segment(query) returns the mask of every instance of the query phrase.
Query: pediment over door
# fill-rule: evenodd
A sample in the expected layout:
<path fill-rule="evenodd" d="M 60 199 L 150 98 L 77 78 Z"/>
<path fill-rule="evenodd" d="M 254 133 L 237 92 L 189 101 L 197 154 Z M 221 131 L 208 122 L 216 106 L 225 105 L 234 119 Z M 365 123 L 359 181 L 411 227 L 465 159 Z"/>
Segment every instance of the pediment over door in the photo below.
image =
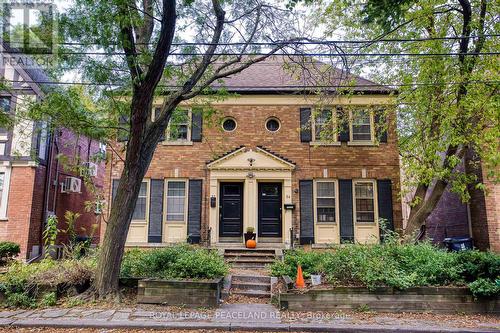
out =
<path fill-rule="evenodd" d="M 296 167 L 294 163 L 262 147 L 257 147 L 254 149 L 243 147 L 240 148 L 232 152 L 212 161 L 207 164 L 208 169 L 213 170 L 292 170 Z"/>

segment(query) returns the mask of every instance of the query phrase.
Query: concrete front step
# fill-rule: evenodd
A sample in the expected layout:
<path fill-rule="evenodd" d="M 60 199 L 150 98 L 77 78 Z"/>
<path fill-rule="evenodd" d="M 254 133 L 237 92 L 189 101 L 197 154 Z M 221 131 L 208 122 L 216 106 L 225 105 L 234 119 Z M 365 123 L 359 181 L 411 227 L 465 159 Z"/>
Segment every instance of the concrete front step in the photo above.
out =
<path fill-rule="evenodd" d="M 233 282 L 231 286 L 233 288 L 237 290 L 246 290 L 261 291 L 265 291 L 269 292 L 271 289 L 271 285 L 269 284 L 265 284 L 247 283 L 239 282 L 235 283 Z"/>
<path fill-rule="evenodd" d="M 270 265 L 269 263 L 249 262 L 240 262 L 236 261 L 234 262 L 230 262 L 231 267 L 235 268 L 248 269 L 262 269 L 266 268 Z"/>
<path fill-rule="evenodd" d="M 232 291 L 231 291 L 233 294 L 242 295 L 249 297 L 254 297 L 261 298 L 270 297 L 271 295 L 269 291 L 253 290 L 248 290 L 232 289 Z"/>
<path fill-rule="evenodd" d="M 274 249 L 259 249 L 239 248 L 226 248 L 224 251 L 224 253 L 251 253 L 249 252 L 258 253 L 265 253 L 270 255 L 274 255 L 276 254 L 276 250 Z"/>
<path fill-rule="evenodd" d="M 232 284 L 237 283 L 251 283 L 266 284 L 270 284 L 271 282 L 271 277 L 269 276 L 249 275 L 232 275 Z"/>
<path fill-rule="evenodd" d="M 235 258 L 227 258 L 226 261 L 229 262 L 250 262 L 250 263 L 254 262 L 266 264 L 271 264 L 275 261 L 274 260 L 273 258 L 253 258 L 245 257 L 237 258 L 239 257 Z"/>
<path fill-rule="evenodd" d="M 275 258 L 275 254 L 268 253 L 254 252 L 246 252 L 248 251 L 242 252 L 232 251 L 230 252 L 225 252 L 224 255 L 226 257 L 256 257 L 271 258 Z"/>

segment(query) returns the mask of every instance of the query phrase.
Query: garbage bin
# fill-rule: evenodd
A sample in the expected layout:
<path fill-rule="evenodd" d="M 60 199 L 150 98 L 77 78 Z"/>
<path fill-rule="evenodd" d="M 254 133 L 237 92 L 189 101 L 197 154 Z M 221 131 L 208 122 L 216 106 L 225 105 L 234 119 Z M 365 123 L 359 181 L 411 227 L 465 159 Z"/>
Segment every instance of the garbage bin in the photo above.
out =
<path fill-rule="evenodd" d="M 442 241 L 450 251 L 459 251 L 472 250 L 473 248 L 473 242 L 472 238 L 468 237 L 449 237 L 451 238 L 446 238 Z"/>

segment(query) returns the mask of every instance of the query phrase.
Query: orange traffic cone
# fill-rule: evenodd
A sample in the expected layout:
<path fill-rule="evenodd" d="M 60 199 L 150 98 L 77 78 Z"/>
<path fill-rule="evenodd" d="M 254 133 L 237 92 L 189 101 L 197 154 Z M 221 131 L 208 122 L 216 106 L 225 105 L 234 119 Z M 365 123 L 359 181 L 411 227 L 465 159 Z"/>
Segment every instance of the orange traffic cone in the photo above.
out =
<path fill-rule="evenodd" d="M 305 282 L 303 277 L 303 273 L 302 270 L 301 265 L 299 265 L 297 270 L 296 285 L 297 288 L 305 288 Z"/>

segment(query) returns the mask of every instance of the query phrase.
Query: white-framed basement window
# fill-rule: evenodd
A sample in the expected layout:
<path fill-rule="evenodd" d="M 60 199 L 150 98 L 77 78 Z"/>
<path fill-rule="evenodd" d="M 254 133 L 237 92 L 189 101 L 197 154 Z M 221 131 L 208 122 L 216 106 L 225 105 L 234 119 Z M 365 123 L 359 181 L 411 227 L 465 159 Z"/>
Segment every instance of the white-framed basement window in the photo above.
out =
<path fill-rule="evenodd" d="M 354 207 L 355 223 L 375 223 L 376 221 L 375 185 L 374 181 L 366 180 L 368 181 L 362 180 L 364 181 L 354 181 L 353 185 L 354 189 Z"/>
<path fill-rule="evenodd" d="M 166 223 L 182 223 L 186 222 L 187 218 L 187 180 L 166 180 Z"/>
<path fill-rule="evenodd" d="M 315 180 L 315 214 L 316 222 L 320 224 L 323 223 L 337 223 L 337 202 L 338 196 L 337 191 L 338 189 L 336 180 Z"/>

